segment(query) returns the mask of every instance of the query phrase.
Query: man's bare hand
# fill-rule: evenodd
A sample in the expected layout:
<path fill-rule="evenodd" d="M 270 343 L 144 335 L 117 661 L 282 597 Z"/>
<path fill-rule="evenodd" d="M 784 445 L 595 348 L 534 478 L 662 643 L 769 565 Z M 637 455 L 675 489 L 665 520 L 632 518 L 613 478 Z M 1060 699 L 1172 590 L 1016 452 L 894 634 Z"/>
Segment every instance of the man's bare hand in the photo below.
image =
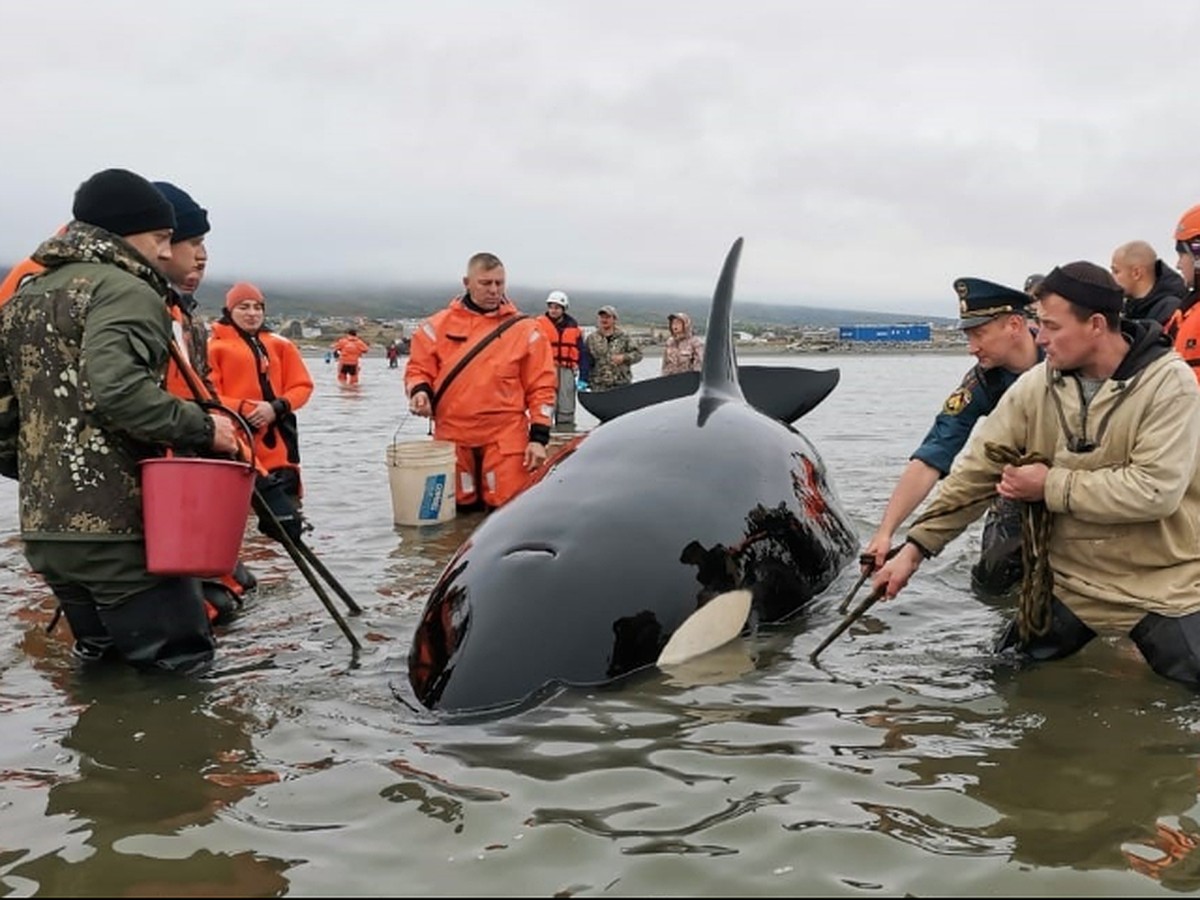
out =
<path fill-rule="evenodd" d="M 425 391 L 416 391 L 409 399 L 409 409 L 412 414 L 423 417 L 431 417 L 432 409 L 429 396 Z"/>
<path fill-rule="evenodd" d="M 275 421 L 276 415 L 274 408 L 268 401 L 260 401 L 253 404 L 253 408 L 245 417 L 247 422 L 252 428 L 257 429 L 265 427 Z"/>
<path fill-rule="evenodd" d="M 911 543 L 905 543 L 891 559 L 878 569 L 872 579 L 873 592 L 883 588 L 885 599 L 892 599 L 904 588 L 923 560 L 923 556 L 918 547 Z"/>
<path fill-rule="evenodd" d="M 218 414 L 210 414 L 214 427 L 212 443 L 212 448 L 215 452 L 233 455 L 238 451 L 234 426 L 232 422 L 227 416 Z"/>
<path fill-rule="evenodd" d="M 1033 463 L 1020 466 L 1006 465 L 1003 469 L 997 491 L 1000 495 L 1008 499 L 1035 502 L 1045 500 L 1045 484 L 1049 468 L 1044 463 Z"/>
<path fill-rule="evenodd" d="M 531 440 L 527 445 L 524 456 L 524 464 L 527 471 L 534 471 L 539 468 L 544 464 L 547 457 L 547 446 Z"/>
<path fill-rule="evenodd" d="M 861 572 L 867 575 L 883 566 L 892 543 L 893 536 L 890 532 L 878 531 L 869 542 L 860 556 Z M 871 562 L 865 562 L 869 557 Z"/>

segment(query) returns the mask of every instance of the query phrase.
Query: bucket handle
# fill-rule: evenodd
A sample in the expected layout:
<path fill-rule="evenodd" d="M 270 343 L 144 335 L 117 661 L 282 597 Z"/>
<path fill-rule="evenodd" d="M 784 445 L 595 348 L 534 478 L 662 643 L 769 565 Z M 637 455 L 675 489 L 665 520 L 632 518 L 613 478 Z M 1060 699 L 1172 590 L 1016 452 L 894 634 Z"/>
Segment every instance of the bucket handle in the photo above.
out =
<path fill-rule="evenodd" d="M 204 409 L 220 412 L 228 416 L 243 429 L 246 435 L 246 447 L 248 447 L 249 459 L 243 459 L 243 454 L 240 450 L 237 454 L 239 461 L 248 462 L 253 471 L 257 471 L 257 465 L 255 443 L 253 430 L 243 416 L 231 409 L 218 402 L 209 400 L 197 400 L 198 405 Z"/>
<path fill-rule="evenodd" d="M 411 416 L 411 413 L 405 413 L 401 418 L 399 423 L 393 433 L 392 441 L 392 445 L 395 446 L 399 443 L 398 437 L 405 424 Z M 428 421 L 428 428 L 427 435 L 433 436 L 433 419 L 431 416 Z"/>

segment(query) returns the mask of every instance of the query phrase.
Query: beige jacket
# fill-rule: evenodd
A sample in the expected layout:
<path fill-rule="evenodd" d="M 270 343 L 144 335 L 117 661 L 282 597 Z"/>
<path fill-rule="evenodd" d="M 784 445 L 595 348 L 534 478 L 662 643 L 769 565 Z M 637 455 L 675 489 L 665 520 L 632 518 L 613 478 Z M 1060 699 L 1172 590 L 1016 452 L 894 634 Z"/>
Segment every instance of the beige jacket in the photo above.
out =
<path fill-rule="evenodd" d="M 931 503 L 907 534 L 930 553 L 938 553 L 984 511 L 995 492 L 1002 465 L 989 460 L 984 452 L 987 441 L 1025 453 L 1040 453 L 1053 461 L 1045 485 L 1046 507 L 1053 515 L 1049 554 L 1056 596 L 1097 632 L 1126 631 L 1147 611 L 1177 617 L 1200 609 L 1200 392 L 1189 367 L 1173 352 L 1154 359 L 1127 380 L 1106 380 L 1084 412 L 1078 380 L 1043 363 L 1026 372 L 1006 393 L 995 410 L 983 421 Z M 1068 432 L 1098 445 L 1088 453 L 1068 450 Z"/>

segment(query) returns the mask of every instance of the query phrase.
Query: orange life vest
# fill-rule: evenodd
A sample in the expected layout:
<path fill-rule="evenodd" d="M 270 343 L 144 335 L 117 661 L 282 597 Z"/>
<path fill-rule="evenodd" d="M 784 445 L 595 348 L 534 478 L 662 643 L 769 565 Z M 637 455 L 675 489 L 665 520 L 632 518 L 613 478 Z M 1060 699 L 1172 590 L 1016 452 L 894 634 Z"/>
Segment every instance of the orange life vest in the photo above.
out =
<path fill-rule="evenodd" d="M 575 370 L 579 369 L 579 346 L 581 331 L 577 324 L 568 324 L 560 329 L 555 321 L 547 315 L 543 314 L 537 318 L 537 325 L 550 343 L 555 364 L 559 367 L 569 368 Z"/>

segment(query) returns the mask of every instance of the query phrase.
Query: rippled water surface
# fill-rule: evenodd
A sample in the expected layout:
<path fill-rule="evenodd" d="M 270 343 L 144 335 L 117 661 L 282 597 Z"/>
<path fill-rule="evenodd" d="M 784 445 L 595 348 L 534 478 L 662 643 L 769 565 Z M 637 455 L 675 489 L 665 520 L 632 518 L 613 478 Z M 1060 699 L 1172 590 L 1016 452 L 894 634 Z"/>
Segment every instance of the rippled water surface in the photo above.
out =
<path fill-rule="evenodd" d="M 365 647 L 355 663 L 345 639 L 286 555 L 253 534 L 245 553 L 263 586 L 242 617 L 222 634 L 217 672 L 199 683 L 147 678 L 118 669 L 87 679 L 73 672 L 63 630 L 47 636 L 52 599 L 25 567 L 16 535 L 16 485 L 0 484 L 0 553 L 7 604 L 0 631 L 0 895 L 679 895 L 1155 895 L 1200 889 L 1197 812 L 1200 705 L 1188 691 L 1153 676 L 1128 644 L 1096 641 L 1072 659 L 1018 672 L 993 663 L 989 650 L 1006 613 L 1003 602 L 974 597 L 968 579 L 979 531 L 971 530 L 921 571 L 899 601 L 875 607 L 812 665 L 808 654 L 840 619 L 834 609 L 856 580 L 849 568 L 801 621 L 736 642 L 671 675 L 653 672 L 613 690 L 563 692 L 535 709 L 489 723 L 442 724 L 399 703 L 409 639 L 432 581 L 477 519 L 465 516 L 433 530 L 393 527 L 385 458 L 392 437 L 422 433 L 422 423 L 404 417 L 400 373 L 369 357 L 359 389 L 339 389 L 331 366 L 310 360 L 319 387 L 300 418 L 312 546 L 365 610 L 349 622 Z M 841 369 L 839 388 L 797 426 L 815 443 L 865 542 L 911 449 L 969 362 L 964 355 L 750 358 L 746 362 Z M 638 377 L 654 375 L 658 360 L 645 361 Z"/>

